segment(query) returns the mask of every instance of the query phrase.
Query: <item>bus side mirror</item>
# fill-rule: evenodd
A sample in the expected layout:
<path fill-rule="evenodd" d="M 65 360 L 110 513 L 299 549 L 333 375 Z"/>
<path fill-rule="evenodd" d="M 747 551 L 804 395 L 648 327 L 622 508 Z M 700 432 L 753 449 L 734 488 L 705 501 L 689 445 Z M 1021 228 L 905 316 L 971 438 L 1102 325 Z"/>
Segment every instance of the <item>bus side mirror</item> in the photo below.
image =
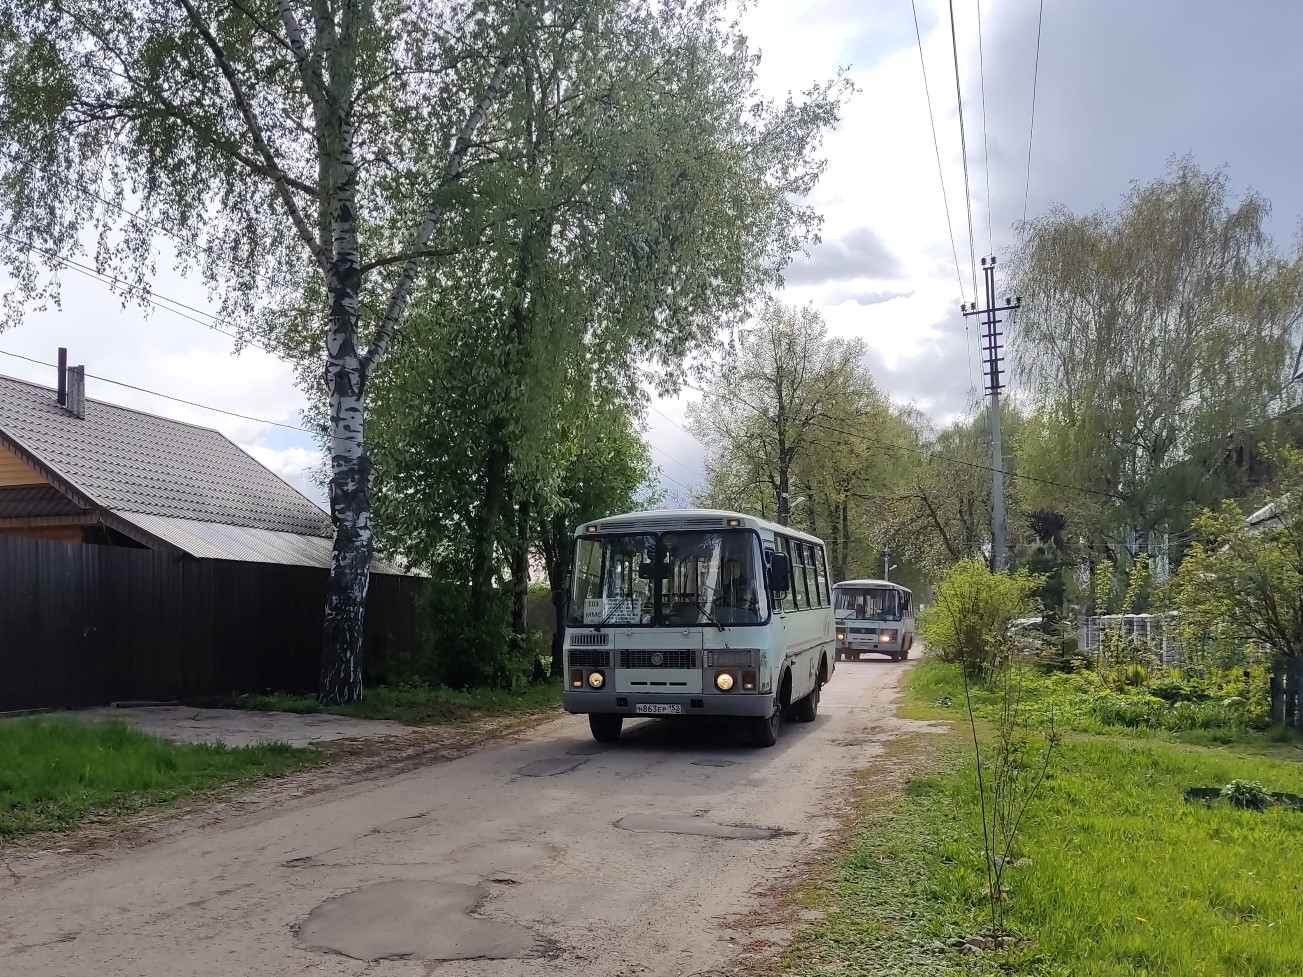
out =
<path fill-rule="evenodd" d="M 782 553 L 773 553 L 770 562 L 770 588 L 774 595 L 782 599 L 790 588 L 790 566 L 789 557 Z"/>

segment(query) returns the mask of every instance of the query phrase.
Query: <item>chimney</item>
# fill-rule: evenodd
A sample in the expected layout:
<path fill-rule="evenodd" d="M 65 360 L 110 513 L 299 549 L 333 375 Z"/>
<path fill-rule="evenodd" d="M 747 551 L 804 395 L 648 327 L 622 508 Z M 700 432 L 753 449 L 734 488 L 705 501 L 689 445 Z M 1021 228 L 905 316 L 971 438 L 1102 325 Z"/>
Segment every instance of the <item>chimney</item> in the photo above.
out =
<path fill-rule="evenodd" d="M 67 407 L 67 348 L 59 347 L 58 352 L 58 384 L 57 402 L 60 406 Z"/>
<path fill-rule="evenodd" d="M 84 420 L 85 416 L 85 369 L 83 364 L 68 368 L 67 400 L 66 409 L 75 416 Z"/>

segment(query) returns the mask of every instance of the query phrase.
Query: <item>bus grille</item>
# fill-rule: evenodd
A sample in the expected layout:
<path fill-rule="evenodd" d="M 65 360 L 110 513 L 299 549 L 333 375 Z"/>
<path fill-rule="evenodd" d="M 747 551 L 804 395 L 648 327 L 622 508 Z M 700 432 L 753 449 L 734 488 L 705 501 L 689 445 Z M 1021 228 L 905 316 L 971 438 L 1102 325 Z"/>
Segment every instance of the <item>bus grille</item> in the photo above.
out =
<path fill-rule="evenodd" d="M 696 649 L 691 649 L 627 649 L 620 652 L 620 665 L 625 668 L 659 668 L 690 669 L 699 667 Z"/>
<path fill-rule="evenodd" d="M 603 649 L 569 648 L 567 653 L 570 666 L 594 667 L 603 668 L 610 667 L 611 654 L 609 650 Z"/>
<path fill-rule="evenodd" d="M 568 643 L 572 647 L 607 647 L 610 643 L 610 636 L 609 632 L 592 633 L 582 632 L 569 635 Z"/>

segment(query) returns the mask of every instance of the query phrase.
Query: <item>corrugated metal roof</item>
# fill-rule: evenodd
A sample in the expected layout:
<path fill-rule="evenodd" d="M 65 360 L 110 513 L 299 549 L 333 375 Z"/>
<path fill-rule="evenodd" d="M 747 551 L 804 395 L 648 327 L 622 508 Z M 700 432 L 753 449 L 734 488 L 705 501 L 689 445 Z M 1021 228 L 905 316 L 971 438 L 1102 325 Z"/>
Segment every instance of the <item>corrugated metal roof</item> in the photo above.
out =
<path fill-rule="evenodd" d="M 334 530 L 328 515 L 312 501 L 216 431 L 87 398 L 85 419 L 79 419 L 57 404 L 54 389 L 11 378 L 0 376 L 0 431 L 103 508 L 116 512 L 253 529 L 330 540 Z"/>
<path fill-rule="evenodd" d="M 326 568 L 330 566 L 333 540 L 329 538 L 317 537 L 125 511 L 115 511 L 114 515 L 196 558 L 307 566 Z M 401 568 L 376 558 L 372 564 L 373 573 L 400 574 L 404 572 Z"/>

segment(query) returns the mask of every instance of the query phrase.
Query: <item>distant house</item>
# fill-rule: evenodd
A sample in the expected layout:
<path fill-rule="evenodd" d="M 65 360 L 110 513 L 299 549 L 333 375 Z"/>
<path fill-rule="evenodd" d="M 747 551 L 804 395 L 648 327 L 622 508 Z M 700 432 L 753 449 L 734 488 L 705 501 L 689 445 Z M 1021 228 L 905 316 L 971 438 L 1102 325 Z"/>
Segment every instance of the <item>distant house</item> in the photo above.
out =
<path fill-rule="evenodd" d="M 0 675 L 0 711 L 134 699 L 165 699 L 272 688 L 313 690 L 321 655 L 326 581 L 335 533 L 326 511 L 215 430 L 84 398 L 84 371 L 70 367 L 55 388 L 0 376 Z M 376 559 L 369 589 L 364 650 L 374 676 L 387 657 L 419 653 L 421 638 L 418 602 L 424 580 Z"/>

